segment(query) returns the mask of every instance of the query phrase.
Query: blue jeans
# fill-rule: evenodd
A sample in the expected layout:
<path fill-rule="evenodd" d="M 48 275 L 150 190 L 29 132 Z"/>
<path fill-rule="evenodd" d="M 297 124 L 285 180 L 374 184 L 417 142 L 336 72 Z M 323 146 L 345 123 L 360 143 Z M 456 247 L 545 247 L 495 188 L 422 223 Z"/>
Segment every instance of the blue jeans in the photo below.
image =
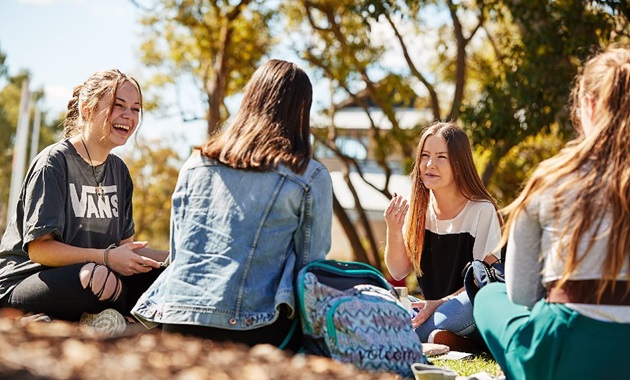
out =
<path fill-rule="evenodd" d="M 427 342 L 429 334 L 434 330 L 439 329 L 451 331 L 461 336 L 467 336 L 476 331 L 476 327 L 473 315 L 473 307 L 468 297 L 467 293 L 463 291 L 454 298 L 440 305 L 431 316 L 421 325 L 415 330 L 422 342 Z"/>

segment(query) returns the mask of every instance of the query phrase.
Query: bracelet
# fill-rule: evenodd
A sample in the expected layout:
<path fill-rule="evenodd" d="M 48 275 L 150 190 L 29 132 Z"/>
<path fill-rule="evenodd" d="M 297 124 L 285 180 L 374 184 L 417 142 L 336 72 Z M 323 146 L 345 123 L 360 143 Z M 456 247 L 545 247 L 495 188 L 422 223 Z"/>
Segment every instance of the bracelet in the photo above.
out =
<path fill-rule="evenodd" d="M 108 267 L 109 267 L 108 258 L 109 251 L 113 248 L 117 248 L 115 244 L 111 244 L 104 250 L 103 255 L 103 264 Z"/>

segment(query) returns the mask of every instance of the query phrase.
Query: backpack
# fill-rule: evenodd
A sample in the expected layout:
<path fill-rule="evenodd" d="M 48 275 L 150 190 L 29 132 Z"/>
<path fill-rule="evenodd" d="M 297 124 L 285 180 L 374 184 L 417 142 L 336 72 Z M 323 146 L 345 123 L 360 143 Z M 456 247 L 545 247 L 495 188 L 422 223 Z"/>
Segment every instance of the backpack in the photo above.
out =
<path fill-rule="evenodd" d="M 411 316 L 398 299 L 392 287 L 378 270 L 366 264 L 358 262 L 344 262 L 333 260 L 321 260 L 310 263 L 298 272 L 296 287 L 304 339 L 304 353 L 329 357 L 345 363 L 351 363 L 364 370 L 393 372 L 408 378 L 413 378 L 412 363 L 427 363 L 420 340 L 411 325 Z"/>
<path fill-rule="evenodd" d="M 480 289 L 489 283 L 498 282 L 505 283 L 504 266 L 502 262 L 498 261 L 492 264 L 489 264 L 482 260 L 476 259 L 466 265 L 462 272 L 464 279 L 464 286 L 472 305 L 474 302 L 474 298 Z"/>

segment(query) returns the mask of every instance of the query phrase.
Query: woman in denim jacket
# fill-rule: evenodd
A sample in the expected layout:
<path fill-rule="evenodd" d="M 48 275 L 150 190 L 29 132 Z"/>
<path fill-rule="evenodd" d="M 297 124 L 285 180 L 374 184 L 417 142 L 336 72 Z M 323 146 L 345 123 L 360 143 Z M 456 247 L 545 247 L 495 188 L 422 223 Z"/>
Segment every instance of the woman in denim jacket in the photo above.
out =
<path fill-rule="evenodd" d="M 134 315 L 147 325 L 163 324 L 163 330 L 220 341 L 233 341 L 253 345 L 264 342 L 283 347 L 283 341 L 297 325 L 293 281 L 298 271 L 309 262 L 325 258 L 331 243 L 332 203 L 332 185 L 329 173 L 325 167 L 311 158 L 309 113 L 312 101 L 312 86 L 307 75 L 293 63 L 272 59 L 257 70 L 246 87 L 240 110 L 226 129 L 212 136 L 200 149 L 195 151 L 182 168 L 172 200 L 171 225 L 171 264 L 140 299 L 133 310 Z M 297 351 L 300 341 L 297 333 L 287 347 Z"/>

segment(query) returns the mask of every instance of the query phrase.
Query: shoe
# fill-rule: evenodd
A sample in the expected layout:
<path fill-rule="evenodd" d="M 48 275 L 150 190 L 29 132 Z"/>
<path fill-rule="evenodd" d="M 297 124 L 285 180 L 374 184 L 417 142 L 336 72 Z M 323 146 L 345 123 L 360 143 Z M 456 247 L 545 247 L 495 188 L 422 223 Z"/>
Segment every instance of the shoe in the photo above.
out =
<path fill-rule="evenodd" d="M 52 322 L 52 319 L 48 316 L 42 313 L 35 314 L 31 314 L 29 313 L 20 318 L 20 323 L 23 325 L 30 323 L 36 322 L 41 323 L 48 323 Z"/>
<path fill-rule="evenodd" d="M 482 349 L 475 340 L 458 335 L 450 331 L 437 329 L 431 332 L 428 338 L 428 343 L 432 343 L 445 345 L 449 347 L 451 351 L 456 351 L 460 352 L 473 353 L 481 351 Z"/>
<path fill-rule="evenodd" d="M 427 356 L 436 356 L 445 354 L 449 352 L 450 351 L 450 347 L 446 345 L 433 343 L 422 343 L 422 345 L 423 353 Z"/>
<path fill-rule="evenodd" d="M 121 334 L 126 330 L 127 324 L 125 317 L 115 309 L 109 308 L 95 314 L 83 313 L 79 322 L 79 324 L 88 326 L 101 334 L 111 336 Z"/>

